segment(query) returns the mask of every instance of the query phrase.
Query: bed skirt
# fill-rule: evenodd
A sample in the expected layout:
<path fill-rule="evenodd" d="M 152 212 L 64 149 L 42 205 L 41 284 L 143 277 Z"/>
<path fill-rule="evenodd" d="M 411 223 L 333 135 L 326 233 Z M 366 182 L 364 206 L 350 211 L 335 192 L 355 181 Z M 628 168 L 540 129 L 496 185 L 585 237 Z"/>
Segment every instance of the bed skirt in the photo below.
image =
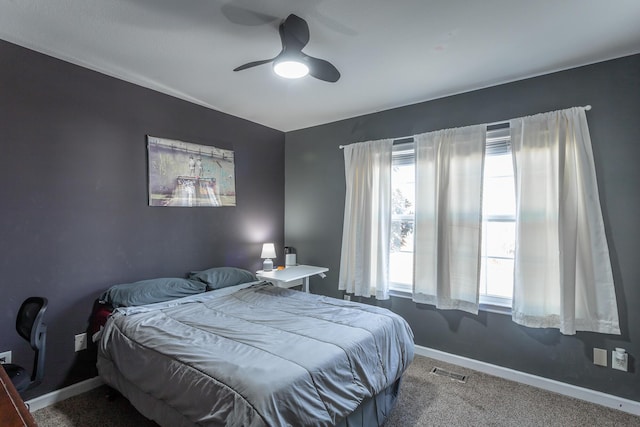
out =
<path fill-rule="evenodd" d="M 392 409 L 395 407 L 402 378 L 401 378 L 375 396 L 364 400 L 356 409 L 356 410 L 336 425 L 339 427 L 361 427 L 382 426 L 387 419 Z"/>

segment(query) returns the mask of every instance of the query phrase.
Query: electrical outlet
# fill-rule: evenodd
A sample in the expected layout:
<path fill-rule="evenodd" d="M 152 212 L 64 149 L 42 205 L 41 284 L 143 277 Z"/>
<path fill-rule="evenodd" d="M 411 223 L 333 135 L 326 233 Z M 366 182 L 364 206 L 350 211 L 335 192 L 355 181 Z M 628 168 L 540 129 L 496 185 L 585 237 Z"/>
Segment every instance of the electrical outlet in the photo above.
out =
<path fill-rule="evenodd" d="M 616 348 L 612 353 L 612 368 L 623 371 L 628 371 L 628 355 L 624 349 L 620 348 Z"/>
<path fill-rule="evenodd" d="M 75 350 L 76 352 L 87 349 L 87 335 L 86 333 L 83 333 L 75 335 Z"/>
<path fill-rule="evenodd" d="M 344 300 L 349 301 L 351 300 L 351 296 L 346 294 L 343 296 Z"/>
<path fill-rule="evenodd" d="M 607 367 L 607 350 L 598 348 L 594 348 L 593 359 L 593 363 L 596 365 Z"/>
<path fill-rule="evenodd" d="M 11 351 L 8 351 L 0 353 L 0 363 L 5 364 L 13 363 L 12 362 L 12 353 Z"/>

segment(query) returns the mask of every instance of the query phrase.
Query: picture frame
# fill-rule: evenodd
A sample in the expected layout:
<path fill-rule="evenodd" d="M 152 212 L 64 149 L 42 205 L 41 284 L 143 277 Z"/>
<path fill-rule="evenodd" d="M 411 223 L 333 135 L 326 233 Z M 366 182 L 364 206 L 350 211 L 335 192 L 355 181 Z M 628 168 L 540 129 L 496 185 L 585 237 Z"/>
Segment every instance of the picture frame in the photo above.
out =
<path fill-rule="evenodd" d="M 178 207 L 213 207 L 236 206 L 235 173 L 235 160 L 233 151 L 210 146 L 175 140 L 147 135 L 148 169 L 148 200 L 149 206 Z"/>

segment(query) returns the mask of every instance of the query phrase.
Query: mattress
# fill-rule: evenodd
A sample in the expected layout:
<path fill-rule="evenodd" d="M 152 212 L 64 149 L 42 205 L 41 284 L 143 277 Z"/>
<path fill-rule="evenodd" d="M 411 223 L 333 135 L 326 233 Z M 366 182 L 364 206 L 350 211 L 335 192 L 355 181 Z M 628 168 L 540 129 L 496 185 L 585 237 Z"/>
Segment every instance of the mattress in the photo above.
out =
<path fill-rule="evenodd" d="M 98 371 L 103 380 L 127 396 L 140 412 L 162 425 L 305 426 L 327 426 L 340 424 L 363 403 L 396 385 L 413 358 L 413 334 L 405 320 L 390 311 L 382 308 L 274 287 L 268 283 L 257 283 L 250 286 L 209 292 L 164 303 L 115 310 L 102 331 L 98 352 Z"/>

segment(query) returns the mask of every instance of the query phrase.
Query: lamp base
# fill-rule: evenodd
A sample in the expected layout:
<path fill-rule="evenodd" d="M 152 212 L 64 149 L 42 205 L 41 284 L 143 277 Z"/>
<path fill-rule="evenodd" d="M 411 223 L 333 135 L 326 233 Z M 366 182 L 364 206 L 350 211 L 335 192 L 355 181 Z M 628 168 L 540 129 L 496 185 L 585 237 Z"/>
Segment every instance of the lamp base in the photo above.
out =
<path fill-rule="evenodd" d="M 268 258 L 264 260 L 263 265 L 263 271 L 272 271 L 273 269 L 273 261 L 270 259 Z"/>

